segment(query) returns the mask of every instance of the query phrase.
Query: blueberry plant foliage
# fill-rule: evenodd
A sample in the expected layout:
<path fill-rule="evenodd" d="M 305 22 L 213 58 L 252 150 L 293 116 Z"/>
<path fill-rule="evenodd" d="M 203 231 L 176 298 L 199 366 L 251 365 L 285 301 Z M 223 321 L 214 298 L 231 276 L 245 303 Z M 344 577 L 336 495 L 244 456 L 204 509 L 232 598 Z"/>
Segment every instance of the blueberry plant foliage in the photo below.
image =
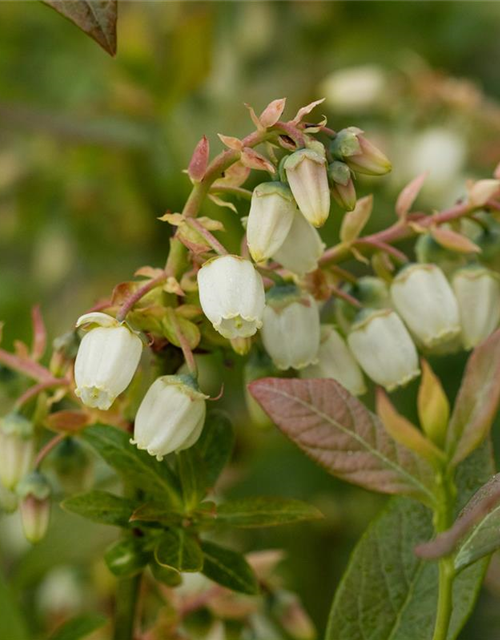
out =
<path fill-rule="evenodd" d="M 333 599 L 326 640 L 449 640 L 456 638 L 472 610 L 492 552 L 500 546 L 498 530 L 500 496 L 489 436 L 500 398 L 500 277 L 495 268 L 495 253 L 500 247 L 500 169 L 492 177 L 466 183 L 463 197 L 445 210 L 424 213 L 414 206 L 426 176 L 418 176 L 403 189 L 396 202 L 393 225 L 364 236 L 365 225 L 377 215 L 372 195 L 357 196 L 357 175 L 383 176 L 392 169 L 388 159 L 357 126 L 336 131 L 309 116 L 321 99 L 302 108 L 289 120 L 284 119 L 285 99 L 272 101 L 259 116 L 248 106 L 254 129 L 244 139 L 219 134 L 226 150 L 211 159 L 208 137 L 199 140 L 186 172 L 193 187 L 182 211 L 165 213 L 160 220 L 173 228 L 165 266 L 145 266 L 75 322 L 75 328 L 48 345 L 40 308 L 33 308 L 33 345 L 18 342 L 13 353 L 0 349 L 0 363 L 17 374 L 22 390 L 0 427 L 0 473 L 3 510 L 19 509 L 27 538 L 35 543 L 46 534 L 54 491 L 45 469 L 52 465 L 64 494 L 63 509 L 92 521 L 118 528 L 120 536 L 105 552 L 105 564 L 119 578 L 113 627 L 114 639 L 125 640 L 159 632 L 162 638 L 207 637 L 255 638 L 282 637 L 314 637 L 314 631 L 299 601 L 271 578 L 277 555 L 244 554 L 225 543 L 227 530 L 287 525 L 323 517 L 313 505 L 280 496 L 225 500 L 218 479 L 231 459 L 235 435 L 230 419 L 198 385 L 198 355 L 229 351 L 244 359 L 247 409 L 255 422 L 269 420 L 325 471 L 345 481 L 392 497 L 357 545 Z M 453 404 L 428 361 L 461 351 L 471 351 Z M 204 214 L 206 200 L 243 214 L 241 252 L 231 255 L 224 245 L 224 225 Z M 170 615 L 148 618 L 137 604 L 140 582 L 157 585 Z M 110 467 L 121 491 L 92 484 L 87 462 L 89 448 Z M 107 621 L 95 616 L 69 621 L 54 637 L 83 637 Z M 418 387 L 414 425 L 390 395 L 408 383 Z M 191 573 L 204 576 L 204 590 L 188 603 L 177 595 Z M 208 607 L 212 635 L 189 631 L 189 614 Z M 326 248 L 319 230 L 334 217 L 342 217 L 338 243 Z M 215 605 L 223 596 L 231 605 L 237 624 L 226 629 Z M 243 608 L 232 592 L 267 603 Z M 253 171 L 263 179 L 252 192 L 244 186 Z M 396 245 L 414 239 L 414 251 L 408 256 Z"/>

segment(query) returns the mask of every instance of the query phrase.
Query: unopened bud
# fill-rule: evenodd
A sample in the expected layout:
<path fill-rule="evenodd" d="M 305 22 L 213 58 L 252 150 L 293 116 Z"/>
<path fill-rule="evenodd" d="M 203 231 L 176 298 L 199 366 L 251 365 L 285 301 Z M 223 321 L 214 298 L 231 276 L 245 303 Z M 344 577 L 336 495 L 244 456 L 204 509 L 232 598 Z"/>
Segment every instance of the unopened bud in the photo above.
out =
<path fill-rule="evenodd" d="M 303 215 L 297 212 L 294 217 L 290 230 L 288 234 L 280 248 L 272 257 L 286 269 L 300 276 L 302 276 L 317 269 L 319 259 L 324 251 L 325 246 L 317 230 L 305 219 Z"/>
<path fill-rule="evenodd" d="M 332 326 L 322 325 L 322 337 L 318 353 L 318 363 L 307 367 L 300 372 L 300 378 L 330 378 L 335 380 L 343 386 L 352 394 L 358 396 L 366 393 L 366 387 L 361 369 L 347 345 L 338 332 Z"/>
<path fill-rule="evenodd" d="M 291 190 L 281 182 L 266 182 L 257 186 L 253 191 L 251 205 L 247 225 L 247 242 L 251 256 L 257 262 L 269 259 L 282 245 L 291 227 L 296 210 L 296 205 Z"/>
<path fill-rule="evenodd" d="M 34 459 L 35 448 L 34 437 L 34 427 L 32 423 L 21 415 L 13 412 L 1 419 L 0 424 L 0 480 L 5 487 L 11 490 L 15 488 L 17 484 L 30 470 Z"/>
<path fill-rule="evenodd" d="M 457 271 L 453 277 L 452 284 L 459 308 L 463 344 L 466 349 L 471 349 L 488 337 L 498 326 L 500 321 L 500 277 L 494 272 L 480 266 L 472 266 Z"/>
<path fill-rule="evenodd" d="M 350 127 L 339 132 L 332 142 L 331 151 L 337 159 L 345 161 L 353 171 L 363 174 L 375 176 L 385 175 L 392 169 L 392 165 L 386 156 L 362 134 L 363 132 L 356 127 Z"/>
<path fill-rule="evenodd" d="M 352 211 L 356 208 L 357 197 L 353 181 L 351 178 L 346 185 L 343 185 L 338 183 L 334 183 L 331 189 L 332 196 L 339 207 L 347 211 Z"/>
<path fill-rule="evenodd" d="M 391 310 L 365 311 L 359 321 L 354 324 L 348 337 L 348 344 L 358 362 L 367 375 L 375 382 L 383 386 L 389 391 L 406 384 L 420 374 L 417 351 L 409 333 L 398 314 Z"/>
<path fill-rule="evenodd" d="M 460 323 L 458 305 L 454 293 L 443 272 L 437 266 L 430 264 L 414 264 L 403 269 L 396 277 L 391 286 L 391 296 L 395 307 L 413 334 L 424 346 L 429 349 L 452 342 L 460 333 Z"/>
<path fill-rule="evenodd" d="M 48 481 L 43 475 L 36 471 L 34 471 L 23 479 L 18 485 L 17 492 L 20 498 L 20 509 L 23 528 L 26 539 L 30 542 L 34 544 L 42 540 L 45 535 L 49 525 L 51 504 L 50 499 L 51 490 Z"/>
<path fill-rule="evenodd" d="M 117 396 L 123 392 L 129 385 L 138 366 L 142 351 L 142 342 L 136 333 L 107 314 L 97 312 L 82 315 L 77 322 L 77 327 L 87 324 L 99 324 L 97 328 L 92 329 L 84 336 L 80 345 L 75 363 L 75 377 L 76 387 L 75 394 L 88 406 L 106 410 L 110 408 Z"/>
<path fill-rule="evenodd" d="M 314 299 L 309 294 L 303 295 L 294 286 L 275 287 L 269 292 L 263 318 L 263 325 L 261 332 L 263 343 L 273 362 L 280 369 L 285 370 L 290 368 L 301 369 L 316 361 L 320 338 L 320 320 L 318 307 Z"/>
<path fill-rule="evenodd" d="M 207 261 L 198 272 L 198 281 L 200 302 L 204 313 L 212 323 L 215 329 L 223 336 L 229 339 L 253 336 L 262 324 L 262 316 L 265 304 L 265 296 L 262 278 L 250 261 L 233 255 L 226 255 Z"/>
<path fill-rule="evenodd" d="M 328 217 L 330 209 L 330 195 L 324 149 L 319 153 L 319 147 L 301 149 L 288 156 L 284 163 L 284 167 L 291 190 L 300 210 L 305 217 L 313 226 L 318 227 L 322 226 Z"/>
<path fill-rule="evenodd" d="M 134 427 L 134 439 L 130 441 L 140 449 L 147 450 L 149 454 L 160 460 L 166 455 L 174 451 L 178 452 L 188 448 L 195 444 L 201 434 L 205 419 L 206 410 L 205 395 L 201 393 L 193 379 L 189 376 L 164 376 L 159 378 L 152 384 L 141 403 L 136 416 Z"/>
<path fill-rule="evenodd" d="M 348 165 L 343 162 L 339 161 L 334 161 L 329 165 L 328 174 L 330 178 L 334 183 L 339 184 L 346 186 L 351 179 L 351 171 L 348 166 Z"/>

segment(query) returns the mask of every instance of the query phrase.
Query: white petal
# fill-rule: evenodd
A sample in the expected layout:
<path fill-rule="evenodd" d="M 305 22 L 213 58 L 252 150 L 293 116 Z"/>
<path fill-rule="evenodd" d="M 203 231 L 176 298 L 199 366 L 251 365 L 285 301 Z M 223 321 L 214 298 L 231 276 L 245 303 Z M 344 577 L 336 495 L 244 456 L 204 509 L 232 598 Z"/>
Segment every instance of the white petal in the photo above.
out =
<path fill-rule="evenodd" d="M 324 250 L 325 246 L 318 232 L 300 213 L 296 213 L 290 230 L 285 240 L 277 252 L 272 257 L 286 269 L 300 276 L 310 272 L 316 269 L 318 265 L 318 261 Z"/>
<path fill-rule="evenodd" d="M 76 323 L 76 328 L 81 326 L 87 324 L 95 323 L 102 327 L 117 327 L 120 323 L 113 317 L 107 314 L 99 312 L 90 312 L 79 317 Z"/>

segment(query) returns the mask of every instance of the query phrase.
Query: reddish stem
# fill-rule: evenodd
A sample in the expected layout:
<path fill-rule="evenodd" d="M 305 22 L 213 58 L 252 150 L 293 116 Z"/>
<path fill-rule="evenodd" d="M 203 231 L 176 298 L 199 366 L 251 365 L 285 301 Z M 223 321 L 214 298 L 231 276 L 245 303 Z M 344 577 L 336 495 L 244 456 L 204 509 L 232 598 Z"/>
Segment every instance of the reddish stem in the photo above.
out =
<path fill-rule="evenodd" d="M 24 405 L 24 404 L 44 390 L 47 389 L 58 386 L 65 386 L 69 385 L 69 381 L 65 379 L 54 378 L 53 380 L 47 380 L 39 383 L 31 387 L 24 392 L 17 400 L 15 404 L 17 408 L 19 408 Z"/>
<path fill-rule="evenodd" d="M 127 298 L 120 308 L 117 314 L 116 319 L 121 322 L 123 321 L 128 313 L 139 300 L 152 290 L 161 284 L 167 279 L 169 275 L 167 271 L 163 271 L 161 274 L 150 280 L 136 290 L 132 295 Z"/>
<path fill-rule="evenodd" d="M 67 433 L 60 433 L 54 437 L 48 442 L 44 446 L 39 452 L 36 458 L 35 463 L 35 468 L 38 468 L 45 457 L 63 440 L 67 437 Z"/>

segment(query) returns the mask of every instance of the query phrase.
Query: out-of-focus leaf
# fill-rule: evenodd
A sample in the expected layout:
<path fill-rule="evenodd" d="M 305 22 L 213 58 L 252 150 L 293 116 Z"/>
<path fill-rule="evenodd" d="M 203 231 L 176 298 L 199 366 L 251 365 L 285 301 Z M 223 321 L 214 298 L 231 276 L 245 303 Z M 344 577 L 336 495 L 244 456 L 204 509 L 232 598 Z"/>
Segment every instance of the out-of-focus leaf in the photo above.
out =
<path fill-rule="evenodd" d="M 369 489 L 391 494 L 408 494 L 430 504 L 433 500 L 434 474 L 429 464 L 404 447 L 396 443 L 387 433 L 378 417 L 366 409 L 363 404 L 332 379 L 299 380 L 295 379 L 266 378 L 251 382 L 248 389 L 282 431 L 310 457 L 332 474 Z"/>
<path fill-rule="evenodd" d="M 158 544 L 155 550 L 155 556 L 156 562 L 162 566 L 170 567 L 180 572 L 197 572 L 202 570 L 203 564 L 203 554 L 199 544 L 195 538 L 187 533 L 184 529 L 171 529 L 164 534 Z"/>
<path fill-rule="evenodd" d="M 113 56 L 116 54 L 117 43 L 116 34 L 117 12 L 117 0 L 41 0 L 46 4 L 71 21 L 94 40 L 107 52 Z"/>
<path fill-rule="evenodd" d="M 414 552 L 415 545 L 433 536 L 432 512 L 414 501 L 403 498 L 397 498 L 390 501 L 389 505 L 371 525 L 355 549 L 333 602 L 325 640 L 432 640 L 438 597 L 438 567 L 417 557 Z M 452 620 L 447 640 L 455 640 L 473 608 L 486 568 L 486 562 L 482 561 L 463 571 L 454 583 Z M 459 505 L 470 497 L 471 490 L 480 485 L 492 467 L 491 452 L 489 446 L 483 446 L 459 466 L 457 480 Z"/>
<path fill-rule="evenodd" d="M 83 614 L 64 623 L 50 636 L 49 640 L 79 640 L 86 637 L 101 627 L 108 621 L 104 616 L 97 614 Z"/>
<path fill-rule="evenodd" d="M 65 510 L 74 513 L 98 523 L 120 526 L 128 526 L 130 518 L 135 508 L 134 502 L 125 498 L 121 497 L 99 490 L 95 490 L 86 493 L 70 497 L 63 501 L 61 505 Z"/>
<path fill-rule="evenodd" d="M 60 432 L 73 433 L 78 432 L 91 422 L 90 416 L 83 411 L 61 410 L 48 415 L 45 421 L 45 426 L 52 430 Z"/>
<path fill-rule="evenodd" d="M 216 410 L 210 412 L 207 417 L 202 433 L 198 441 L 192 449 L 199 453 L 204 462 L 205 472 L 205 476 L 208 488 L 212 487 L 231 457 L 234 445 L 234 431 L 230 420 L 227 415 L 220 411 Z"/>
<path fill-rule="evenodd" d="M 204 557 L 203 574 L 215 582 L 231 590 L 251 595 L 256 595 L 259 591 L 258 583 L 255 575 L 244 556 L 232 550 L 220 546 L 214 543 L 204 541 L 202 547 Z"/>
<path fill-rule="evenodd" d="M 268 497 L 258 497 L 227 501 L 217 506 L 216 519 L 218 523 L 234 527 L 247 528 L 267 527 L 319 519 L 323 517 L 320 511 L 313 506 L 299 500 Z"/>
<path fill-rule="evenodd" d="M 161 497 L 165 500 L 169 500 L 174 504 L 179 504 L 180 499 L 176 481 L 166 461 L 159 462 L 146 452 L 138 449 L 130 443 L 130 435 L 113 426 L 93 425 L 85 429 L 82 433 L 83 438 L 101 455 L 106 462 L 124 476 L 127 481 L 139 489 L 149 492 Z"/>
<path fill-rule="evenodd" d="M 181 525 L 184 515 L 181 511 L 172 510 L 169 506 L 162 503 L 150 502 L 152 503 L 146 503 L 137 508 L 130 517 L 131 522 L 139 521 L 150 522 L 156 522 L 160 524 L 169 526 L 174 525 Z"/>
<path fill-rule="evenodd" d="M 27 626 L 24 620 L 20 609 L 3 576 L 0 573 L 0 637 L 10 640 L 29 640 L 30 636 Z"/>
<path fill-rule="evenodd" d="M 140 572 L 150 559 L 150 555 L 144 549 L 139 538 L 127 538 L 129 539 L 120 540 L 112 544 L 105 552 L 104 557 L 107 566 L 112 573 L 118 577 L 130 577 Z"/>
<path fill-rule="evenodd" d="M 455 403 L 447 433 L 447 449 L 453 464 L 457 464 L 461 461 L 483 441 L 487 435 L 496 414 L 500 398 L 500 330 L 498 330 L 486 340 L 474 349 L 468 361 L 457 398 Z"/>

